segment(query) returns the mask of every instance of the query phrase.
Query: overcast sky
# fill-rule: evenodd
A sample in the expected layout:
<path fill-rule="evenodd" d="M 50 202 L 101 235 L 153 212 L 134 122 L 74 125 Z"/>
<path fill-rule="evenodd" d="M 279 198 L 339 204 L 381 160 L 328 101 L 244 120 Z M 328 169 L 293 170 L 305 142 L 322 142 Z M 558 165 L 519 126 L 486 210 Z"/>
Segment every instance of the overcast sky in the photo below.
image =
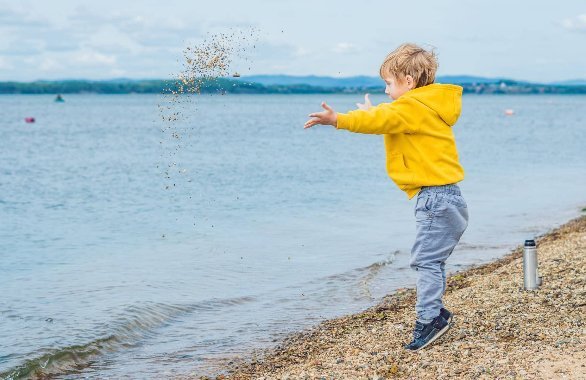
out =
<path fill-rule="evenodd" d="M 341 1 L 298 0 L 194 1 L 70 0 L 30 1 L 0 0 L 0 80 L 19 80 L 82 78 L 95 79 L 124 78 L 167 78 L 178 71 L 178 60 L 182 59 L 181 51 L 189 43 L 197 44 L 207 34 L 254 28 L 258 30 L 258 41 L 252 54 L 250 68 L 235 68 L 245 74 L 329 75 L 333 76 L 378 75 L 378 68 L 385 55 L 403 41 L 436 46 L 440 63 L 439 75 L 464 74 L 545 82 L 581 78 L 586 78 L 586 0 L 541 1 L 482 0 L 402 1 L 383 0 Z"/>

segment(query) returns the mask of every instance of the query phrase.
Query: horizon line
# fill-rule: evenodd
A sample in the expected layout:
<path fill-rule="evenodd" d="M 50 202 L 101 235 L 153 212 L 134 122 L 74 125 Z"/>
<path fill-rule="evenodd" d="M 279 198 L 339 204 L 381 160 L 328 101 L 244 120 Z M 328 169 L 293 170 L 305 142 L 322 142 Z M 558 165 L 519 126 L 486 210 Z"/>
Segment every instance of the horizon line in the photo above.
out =
<path fill-rule="evenodd" d="M 0 79 L 0 82 L 23 83 L 46 82 L 55 82 L 78 81 L 97 82 L 120 81 L 161 81 L 174 80 L 174 77 L 167 78 L 155 77 L 146 78 L 134 77 L 112 77 L 110 78 L 93 79 L 91 78 L 71 78 L 49 79 L 19 80 Z M 379 78 L 378 76 L 361 74 L 357 75 L 343 76 L 322 75 L 314 74 L 284 74 L 245 74 L 235 78 L 231 75 L 219 77 L 224 79 L 239 80 L 248 77 L 278 77 L 303 78 L 324 78 L 336 80 L 341 80 L 357 78 L 371 78 L 369 79 Z M 475 78 L 484 80 L 501 81 L 510 81 L 534 84 L 554 84 L 559 83 L 564 84 L 568 84 L 572 82 L 584 82 L 586 85 L 586 79 L 582 78 L 575 78 L 551 81 L 547 82 L 538 82 L 522 79 L 515 79 L 511 77 L 487 76 L 468 74 L 446 74 L 437 76 L 436 78 L 450 78 L 454 77 Z"/>

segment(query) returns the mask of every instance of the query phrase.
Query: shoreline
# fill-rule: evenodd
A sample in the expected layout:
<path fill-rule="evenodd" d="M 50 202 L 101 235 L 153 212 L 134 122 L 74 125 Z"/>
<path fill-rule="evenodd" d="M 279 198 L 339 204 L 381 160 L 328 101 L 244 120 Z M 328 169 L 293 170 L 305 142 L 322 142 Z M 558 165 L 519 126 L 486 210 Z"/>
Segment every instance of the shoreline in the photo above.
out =
<path fill-rule="evenodd" d="M 501 258 L 494 261 L 457 272 L 449 276 L 444 302 L 454 314 L 454 326 L 432 346 L 415 354 L 401 348 L 411 337 L 414 320 L 415 289 L 400 289 L 386 296 L 377 304 L 361 312 L 324 321 L 315 326 L 289 335 L 276 346 L 268 349 L 253 350 L 246 358 L 220 358 L 213 367 L 223 369 L 215 377 L 186 375 L 190 379 L 373 379 L 380 380 L 390 378 L 418 379 L 465 378 L 557 379 L 562 378 L 586 378 L 586 225 L 586 216 L 583 215 L 537 237 L 539 270 L 544 282 L 538 292 L 527 292 L 522 289 L 522 245 L 516 248 Z"/>

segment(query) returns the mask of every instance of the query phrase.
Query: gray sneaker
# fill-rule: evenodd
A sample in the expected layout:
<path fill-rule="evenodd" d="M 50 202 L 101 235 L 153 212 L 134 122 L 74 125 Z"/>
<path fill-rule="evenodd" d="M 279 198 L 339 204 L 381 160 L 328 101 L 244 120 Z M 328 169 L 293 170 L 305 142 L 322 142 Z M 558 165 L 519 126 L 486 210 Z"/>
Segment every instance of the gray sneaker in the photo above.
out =
<path fill-rule="evenodd" d="M 404 346 L 405 349 L 413 351 L 418 351 L 428 346 L 448 331 L 451 326 L 444 318 L 442 315 L 439 315 L 428 324 L 423 324 L 417 321 L 416 322 L 412 342 Z"/>

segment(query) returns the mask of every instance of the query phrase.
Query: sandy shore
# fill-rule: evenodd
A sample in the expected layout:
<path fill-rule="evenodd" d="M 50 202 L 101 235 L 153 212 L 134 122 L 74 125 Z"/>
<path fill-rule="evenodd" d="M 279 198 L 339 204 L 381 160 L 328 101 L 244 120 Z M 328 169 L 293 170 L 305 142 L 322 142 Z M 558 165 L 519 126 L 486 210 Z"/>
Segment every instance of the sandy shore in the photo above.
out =
<path fill-rule="evenodd" d="M 454 274 L 449 279 L 445 299 L 446 306 L 455 314 L 453 328 L 431 347 L 419 353 L 406 352 L 402 347 L 410 338 L 415 317 L 414 309 L 415 291 L 407 288 L 386 297 L 377 305 L 361 313 L 322 322 L 314 328 L 291 335 L 274 349 L 263 352 L 246 361 L 234 360 L 227 364 L 223 375 L 217 375 L 216 379 L 416 379 L 449 379 L 454 378 L 495 379 L 586 379 L 586 217 L 581 217 L 541 237 L 538 241 L 539 270 L 543 278 L 543 285 L 538 292 L 527 292 L 522 289 L 522 247 L 518 248 L 505 257 L 495 262 Z"/>

